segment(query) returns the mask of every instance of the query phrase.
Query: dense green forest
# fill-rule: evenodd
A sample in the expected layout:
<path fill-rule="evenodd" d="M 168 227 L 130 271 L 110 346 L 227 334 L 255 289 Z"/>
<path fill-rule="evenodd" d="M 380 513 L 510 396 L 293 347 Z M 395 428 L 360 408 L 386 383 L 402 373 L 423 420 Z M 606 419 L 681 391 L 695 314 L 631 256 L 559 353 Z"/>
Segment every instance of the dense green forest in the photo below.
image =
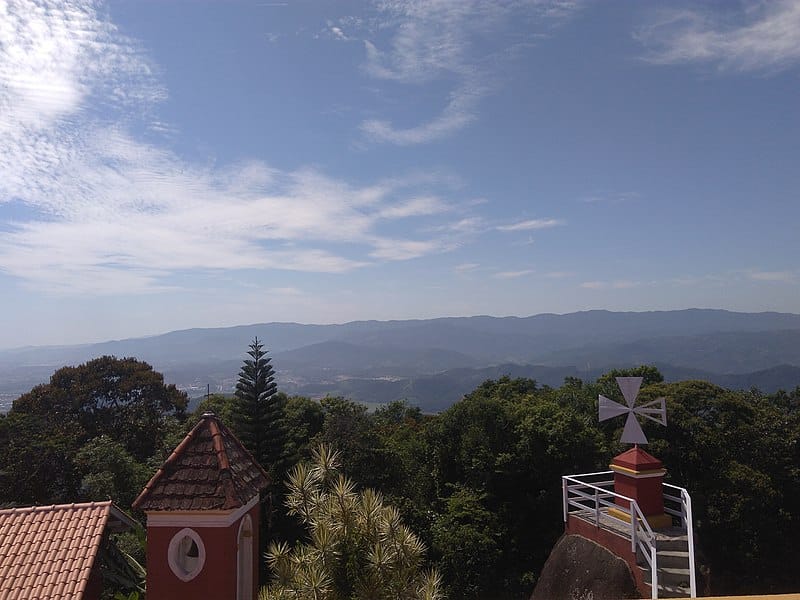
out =
<path fill-rule="evenodd" d="M 654 367 L 607 373 L 592 383 L 568 377 L 560 387 L 541 386 L 531 379 L 501 378 L 484 382 L 445 412 L 432 415 L 399 401 L 373 411 L 342 397 L 327 397 L 320 401 L 276 393 L 267 372 L 263 379 L 270 393 L 254 393 L 246 377 L 262 377 L 244 362 L 237 396 L 210 396 L 191 414 L 187 413 L 188 398 L 148 365 L 133 358 L 102 357 L 79 366 L 59 368 L 50 380 L 18 398 L 9 412 L 0 417 L 0 506 L 46 504 L 111 498 L 126 510 L 148 479 L 204 411 L 211 410 L 246 440 L 253 440 L 276 481 L 269 508 L 270 537 L 284 550 L 309 541 L 301 521 L 284 505 L 292 486 L 284 481 L 321 446 L 337 450 L 337 468 L 354 486 L 353 494 L 375 489 L 384 505 L 394 509 L 425 549 L 423 567 L 440 578 L 441 589 L 451 598 L 528 598 L 551 548 L 562 532 L 560 475 L 605 470 L 611 458 L 620 451 L 618 423 L 597 423 L 597 394 L 620 399 L 613 377 L 621 374 L 645 376 L 639 400 L 667 397 L 668 427 L 645 423 L 650 452 L 664 461 L 669 481 L 687 488 L 693 497 L 696 533 L 702 563 L 713 593 L 797 591 L 800 587 L 800 556 L 794 544 L 800 533 L 800 389 L 768 395 L 755 391 L 735 392 L 701 381 L 666 383 Z M 142 561 L 142 535 L 128 534 L 118 539 L 121 548 Z M 251 350 L 250 366 L 265 360 Z M 254 417 L 253 399 L 263 401 Z"/>

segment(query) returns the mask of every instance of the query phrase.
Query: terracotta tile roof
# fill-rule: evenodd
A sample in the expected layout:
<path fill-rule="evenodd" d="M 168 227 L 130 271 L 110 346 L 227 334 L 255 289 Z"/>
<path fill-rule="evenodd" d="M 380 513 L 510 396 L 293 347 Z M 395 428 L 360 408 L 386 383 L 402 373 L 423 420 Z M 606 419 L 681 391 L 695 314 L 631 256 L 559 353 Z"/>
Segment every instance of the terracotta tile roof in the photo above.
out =
<path fill-rule="evenodd" d="M 112 505 L 111 501 L 18 508 L 0 510 L 0 598 L 7 600 L 52 600 L 81 599 L 87 585 L 104 532 L 112 516 L 114 521 L 131 525 L 132 521 Z"/>
<path fill-rule="evenodd" d="M 178 446 L 149 482 L 133 504 L 133 508 L 148 511 L 227 510 L 244 506 L 263 489 L 269 485 L 269 478 L 267 474 L 233 434 L 212 414 L 206 413 Z"/>

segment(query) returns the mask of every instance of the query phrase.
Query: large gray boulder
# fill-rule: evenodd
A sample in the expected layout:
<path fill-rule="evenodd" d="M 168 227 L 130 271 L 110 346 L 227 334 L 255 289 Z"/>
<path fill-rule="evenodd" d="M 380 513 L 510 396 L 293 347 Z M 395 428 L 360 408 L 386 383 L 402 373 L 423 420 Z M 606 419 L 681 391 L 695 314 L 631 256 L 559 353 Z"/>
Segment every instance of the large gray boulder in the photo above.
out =
<path fill-rule="evenodd" d="M 631 598 L 639 598 L 631 571 L 627 563 L 596 543 L 579 535 L 563 535 L 556 544 L 544 566 L 533 593 L 531 600 L 617 600 Z"/>

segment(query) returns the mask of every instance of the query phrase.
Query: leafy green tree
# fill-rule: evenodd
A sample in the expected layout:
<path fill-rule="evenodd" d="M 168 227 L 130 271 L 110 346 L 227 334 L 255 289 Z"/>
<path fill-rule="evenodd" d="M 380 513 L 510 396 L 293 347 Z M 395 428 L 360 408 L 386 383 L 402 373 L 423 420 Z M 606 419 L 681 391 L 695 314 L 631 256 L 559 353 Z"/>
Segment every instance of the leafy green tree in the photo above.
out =
<path fill-rule="evenodd" d="M 605 373 L 598 378 L 598 383 L 602 385 L 609 384 L 613 387 L 616 387 L 616 377 L 643 377 L 642 387 L 663 382 L 665 379 L 657 367 L 650 365 L 641 365 L 637 367 L 620 369 L 613 369 Z"/>
<path fill-rule="evenodd" d="M 286 399 L 285 411 L 287 427 L 288 451 L 292 465 L 303 459 L 310 458 L 311 442 L 323 429 L 325 418 L 323 409 L 319 401 L 300 396 L 293 396 Z"/>
<path fill-rule="evenodd" d="M 107 436 L 100 436 L 89 441 L 78 450 L 75 457 L 75 464 L 81 476 L 81 496 L 88 500 L 112 499 L 122 506 L 129 506 L 140 492 L 148 480 L 151 472 L 146 465 L 139 463 L 127 452 L 122 444 L 113 440 Z"/>
<path fill-rule="evenodd" d="M 433 547 L 432 552 L 438 558 L 437 563 L 447 587 L 448 595 L 453 598 L 480 598 L 482 593 L 492 590 L 502 557 L 501 541 L 507 534 L 496 515 L 485 507 L 486 495 L 457 485 L 455 491 L 447 498 L 443 512 L 437 516 L 432 528 Z"/>
<path fill-rule="evenodd" d="M 92 440 L 103 438 L 123 455 L 138 464 L 151 460 L 157 455 L 161 461 L 165 445 L 172 441 L 172 432 L 183 427 L 181 423 L 188 398 L 172 385 L 165 385 L 161 374 L 154 371 L 150 365 L 132 358 L 119 359 L 105 356 L 75 367 L 63 367 L 54 373 L 49 383 L 37 386 L 16 400 L 8 414 L 0 422 L 0 502 L 45 503 L 71 502 L 83 497 L 83 493 L 93 486 L 109 492 L 112 487 L 108 478 L 103 484 L 100 467 L 84 468 L 76 465 L 76 457 L 83 446 Z M 82 489 L 82 482 L 88 475 L 90 486 Z M 109 455 L 109 464 L 115 461 L 114 455 Z"/>
<path fill-rule="evenodd" d="M 380 482 L 380 491 L 384 493 L 393 506 L 397 507 L 406 522 L 430 545 L 434 513 L 431 508 L 437 500 L 433 463 L 433 453 L 429 432 L 429 425 L 435 418 L 430 415 L 424 415 L 419 408 L 402 401 L 395 401 L 378 409 L 370 416 L 383 460 L 391 467 L 384 472 L 384 476 Z"/>
<path fill-rule="evenodd" d="M 685 381 L 678 383 L 656 385 L 642 391 L 642 402 L 661 395 L 667 397 L 668 423 L 666 428 L 655 426 L 646 431 L 651 443 L 648 451 L 663 460 L 672 482 L 688 489 L 692 497 L 697 537 L 711 570 L 711 586 L 714 593 L 743 593 L 786 592 L 797 589 L 800 558 L 792 547 L 800 530 L 800 463 L 798 453 L 800 442 L 800 420 L 797 413 L 781 403 L 756 391 L 745 392 L 731 391 L 702 381 Z"/>
<path fill-rule="evenodd" d="M 153 455 L 162 442 L 162 434 L 166 421 L 173 418 L 183 419 L 188 397 L 173 385 L 165 385 L 163 376 L 146 363 L 133 358 L 118 359 L 112 356 L 104 356 L 75 367 L 69 366 L 56 370 L 48 384 L 38 386 L 14 401 L 11 412 L 40 415 L 51 423 L 61 422 L 80 429 L 87 440 L 104 435 L 120 442 L 133 457 L 142 461 Z"/>
<path fill-rule="evenodd" d="M 218 393 L 214 393 L 201 400 L 194 412 L 191 420 L 193 424 L 200 420 L 204 413 L 210 412 L 217 416 L 225 425 L 233 428 L 236 421 L 239 402 L 236 396 Z"/>
<path fill-rule="evenodd" d="M 398 466 L 392 459 L 378 433 L 374 419 L 369 413 L 366 406 L 341 397 L 326 397 L 320 401 L 325 417 L 323 428 L 318 438 L 320 442 L 336 446 L 342 457 L 342 469 L 345 474 L 365 486 L 383 490 L 397 479 Z"/>
<path fill-rule="evenodd" d="M 12 409 L 7 415 L 0 416 L 0 505 L 52 504 L 73 501 L 78 497 L 81 477 L 72 461 L 85 436 L 81 428 L 65 422 L 60 423 L 42 415 L 16 412 Z"/>
<path fill-rule="evenodd" d="M 434 572 L 425 572 L 422 568 L 425 546 L 409 528 L 404 525 L 397 510 L 384 504 L 381 494 L 371 489 L 358 492 L 353 481 L 338 473 L 338 454 L 323 445 L 313 451 L 313 464 L 301 463 L 292 470 L 287 484 L 289 493 L 286 501 L 290 514 L 297 516 L 308 529 L 310 541 L 291 548 L 285 543 L 271 543 L 266 559 L 274 573 L 273 583 L 262 589 L 259 598 L 263 600 L 304 599 L 312 600 L 434 600 L 442 598 L 439 575 Z"/>
<path fill-rule="evenodd" d="M 503 378 L 487 381 L 439 416 L 431 428 L 437 494 L 446 507 L 453 490 L 468 489 L 481 498 L 481 505 L 497 518 L 499 530 L 507 533 L 498 543 L 502 555 L 491 586 L 478 576 L 471 580 L 487 587 L 473 587 L 470 592 L 481 598 L 516 598 L 529 593 L 534 579 L 563 528 L 559 515 L 561 502 L 560 477 L 564 474 L 598 470 L 603 441 L 592 417 L 559 402 L 555 390 L 540 389 L 532 380 Z M 455 584 L 448 578 L 447 585 Z"/>
<path fill-rule="evenodd" d="M 286 456 L 287 434 L 285 408 L 286 396 L 278 394 L 273 368 L 257 336 L 249 347 L 248 354 L 250 358 L 244 360 L 236 387 L 237 409 L 233 425 L 237 436 L 263 468 L 268 471 L 274 481 L 280 481 L 286 469 Z"/>

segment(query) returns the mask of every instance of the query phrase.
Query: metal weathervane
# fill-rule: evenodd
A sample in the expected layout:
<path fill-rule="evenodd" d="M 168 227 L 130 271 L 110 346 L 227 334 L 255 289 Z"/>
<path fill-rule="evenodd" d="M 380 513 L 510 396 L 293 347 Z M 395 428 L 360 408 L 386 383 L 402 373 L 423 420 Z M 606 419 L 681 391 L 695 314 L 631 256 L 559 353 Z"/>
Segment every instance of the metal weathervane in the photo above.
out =
<path fill-rule="evenodd" d="M 627 413 L 627 418 L 620 442 L 635 444 L 647 444 L 648 442 L 636 415 L 640 415 L 663 425 L 667 425 L 665 398 L 662 397 L 640 406 L 635 405 L 636 400 L 643 378 L 639 377 L 616 377 L 616 381 L 625 399 L 626 405 L 620 404 L 600 394 L 599 399 L 599 421 L 604 421 Z"/>

